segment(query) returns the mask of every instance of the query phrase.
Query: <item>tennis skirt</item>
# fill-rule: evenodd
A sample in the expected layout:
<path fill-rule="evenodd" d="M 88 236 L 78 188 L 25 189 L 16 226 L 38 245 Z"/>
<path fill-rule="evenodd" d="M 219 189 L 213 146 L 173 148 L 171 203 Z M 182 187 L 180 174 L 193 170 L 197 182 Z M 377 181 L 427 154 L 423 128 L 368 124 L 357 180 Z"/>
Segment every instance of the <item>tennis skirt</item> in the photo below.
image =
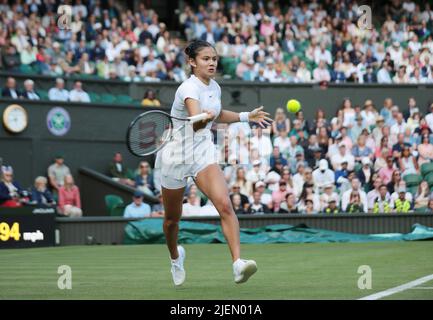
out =
<path fill-rule="evenodd" d="M 166 144 L 157 154 L 155 164 L 155 168 L 161 169 L 161 184 L 164 188 L 171 189 L 177 189 L 187 186 L 187 179 L 191 177 L 195 178 L 199 172 L 211 164 L 218 163 L 218 155 L 217 148 L 213 142 L 213 135 L 211 131 L 207 129 L 203 129 L 198 131 L 194 134 L 194 138 L 187 140 L 174 139 Z"/>

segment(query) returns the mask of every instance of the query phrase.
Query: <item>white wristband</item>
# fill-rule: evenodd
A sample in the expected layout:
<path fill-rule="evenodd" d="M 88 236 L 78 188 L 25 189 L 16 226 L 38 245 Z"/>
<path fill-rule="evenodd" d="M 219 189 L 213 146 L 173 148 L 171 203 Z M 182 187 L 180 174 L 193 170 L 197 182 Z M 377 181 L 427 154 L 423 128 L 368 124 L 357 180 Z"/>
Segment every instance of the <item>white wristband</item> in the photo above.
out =
<path fill-rule="evenodd" d="M 239 115 L 240 122 L 249 122 L 249 116 L 250 112 L 240 112 Z"/>

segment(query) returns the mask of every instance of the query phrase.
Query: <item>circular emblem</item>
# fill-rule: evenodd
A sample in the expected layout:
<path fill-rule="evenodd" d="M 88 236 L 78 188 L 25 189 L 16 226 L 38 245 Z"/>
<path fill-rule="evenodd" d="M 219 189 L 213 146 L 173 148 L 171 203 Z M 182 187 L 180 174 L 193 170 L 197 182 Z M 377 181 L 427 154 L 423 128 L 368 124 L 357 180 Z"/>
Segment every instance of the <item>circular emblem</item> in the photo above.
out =
<path fill-rule="evenodd" d="M 49 112 L 47 116 L 47 126 L 50 132 L 54 135 L 58 136 L 62 136 L 66 134 L 69 130 L 71 126 L 71 121 L 69 113 L 63 108 L 61 107 L 53 107 Z"/>

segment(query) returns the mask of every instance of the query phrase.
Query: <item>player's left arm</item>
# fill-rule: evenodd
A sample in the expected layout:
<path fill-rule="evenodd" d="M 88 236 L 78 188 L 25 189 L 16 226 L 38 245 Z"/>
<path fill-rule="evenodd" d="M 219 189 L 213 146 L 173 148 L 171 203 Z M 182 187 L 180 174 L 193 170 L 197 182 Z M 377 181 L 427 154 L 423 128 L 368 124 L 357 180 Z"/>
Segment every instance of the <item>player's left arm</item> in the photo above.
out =
<path fill-rule="evenodd" d="M 247 121 L 243 122 L 254 122 L 258 124 L 263 128 L 269 126 L 273 120 L 269 117 L 269 113 L 263 111 L 264 106 L 261 106 L 248 113 Z M 239 113 L 227 110 L 221 110 L 221 111 L 216 121 L 222 123 L 233 123 L 243 121 L 241 113 Z"/>

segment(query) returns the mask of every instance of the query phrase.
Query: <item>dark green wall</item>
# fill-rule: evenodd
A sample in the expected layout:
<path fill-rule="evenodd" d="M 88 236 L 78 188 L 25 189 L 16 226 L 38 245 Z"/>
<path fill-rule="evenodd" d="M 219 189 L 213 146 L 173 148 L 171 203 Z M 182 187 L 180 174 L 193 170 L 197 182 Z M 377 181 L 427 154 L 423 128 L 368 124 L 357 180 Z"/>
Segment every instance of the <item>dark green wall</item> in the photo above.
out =
<path fill-rule="evenodd" d="M 136 115 L 144 111 L 137 107 L 119 107 L 115 105 L 108 106 L 67 103 L 18 101 L 27 110 L 29 117 L 29 126 L 25 131 L 19 134 L 10 134 L 1 124 L 0 131 L 0 158 L 4 158 L 2 162 L 14 165 L 16 177 L 25 186 L 29 186 L 37 175 L 46 175 L 48 166 L 53 162 L 53 157 L 58 154 L 64 154 L 65 162 L 73 171 L 76 176 L 78 167 L 85 166 L 104 172 L 116 151 L 122 152 L 126 165 L 135 169 L 140 159 L 128 153 L 125 143 L 126 130 L 129 124 Z M 47 128 L 46 120 L 48 112 L 53 108 L 59 106 L 64 107 L 68 112 L 71 118 L 71 129 L 65 136 L 59 137 L 52 135 Z M 0 99 L 0 114 L 2 115 L 5 107 L 17 101 Z"/>

